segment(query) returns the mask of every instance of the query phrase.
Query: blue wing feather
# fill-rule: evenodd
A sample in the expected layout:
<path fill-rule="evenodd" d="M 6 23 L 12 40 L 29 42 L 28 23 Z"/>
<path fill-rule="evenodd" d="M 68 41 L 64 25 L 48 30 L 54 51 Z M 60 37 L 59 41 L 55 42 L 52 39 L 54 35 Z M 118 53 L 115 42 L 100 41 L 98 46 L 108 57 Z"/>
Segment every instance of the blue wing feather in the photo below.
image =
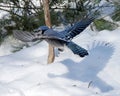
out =
<path fill-rule="evenodd" d="M 84 56 L 88 55 L 88 54 L 87 50 L 79 46 L 73 42 L 68 42 L 66 45 L 73 53 L 79 55 L 80 57 L 84 57 Z"/>
<path fill-rule="evenodd" d="M 61 32 L 61 33 L 65 35 L 66 40 L 72 39 L 73 38 L 77 35 L 81 33 L 83 31 L 93 22 L 95 18 L 87 18 L 83 19 L 80 21 L 76 23 L 68 29 Z"/>

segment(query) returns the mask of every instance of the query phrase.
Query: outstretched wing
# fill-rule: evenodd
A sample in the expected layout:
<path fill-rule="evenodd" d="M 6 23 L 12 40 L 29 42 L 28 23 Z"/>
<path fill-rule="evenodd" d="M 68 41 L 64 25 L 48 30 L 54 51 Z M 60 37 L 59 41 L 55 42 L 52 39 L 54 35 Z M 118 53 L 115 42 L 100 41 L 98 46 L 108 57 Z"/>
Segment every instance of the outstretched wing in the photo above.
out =
<path fill-rule="evenodd" d="M 13 34 L 15 38 L 20 40 L 24 42 L 32 42 L 43 39 L 45 40 L 46 39 L 58 40 L 66 42 L 66 41 L 63 37 L 62 35 L 55 31 L 51 29 L 48 30 L 43 33 L 45 34 L 41 34 L 41 32 L 39 33 L 40 32 L 34 33 L 23 31 L 19 31 L 17 30 L 13 32 Z"/>
<path fill-rule="evenodd" d="M 93 22 L 95 18 L 91 17 L 92 18 L 85 18 L 80 21 L 76 23 L 71 27 L 68 29 L 61 32 L 63 34 L 65 34 L 66 41 L 67 40 L 74 38 L 74 37 L 79 34 L 84 30 Z"/>
<path fill-rule="evenodd" d="M 16 30 L 14 32 L 13 30 L 13 35 L 15 38 L 20 40 L 24 42 L 32 42 L 37 40 L 37 38 L 35 38 L 35 35 L 29 32 Z"/>

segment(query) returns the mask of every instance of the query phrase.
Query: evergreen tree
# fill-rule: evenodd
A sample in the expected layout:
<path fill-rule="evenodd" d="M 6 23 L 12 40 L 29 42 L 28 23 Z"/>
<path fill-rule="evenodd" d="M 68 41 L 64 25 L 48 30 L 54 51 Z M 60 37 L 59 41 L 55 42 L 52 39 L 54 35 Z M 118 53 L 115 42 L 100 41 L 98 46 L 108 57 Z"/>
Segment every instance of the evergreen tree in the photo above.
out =
<path fill-rule="evenodd" d="M 2 10 L 8 12 L 8 15 L 4 16 L 0 20 L 0 41 L 3 41 L 5 36 L 8 35 L 12 34 L 12 30 L 16 30 L 29 31 L 29 32 L 33 30 L 41 25 L 45 25 L 44 18 L 43 4 L 42 0 L 36 0 L 36 2 L 38 2 L 37 6 L 33 0 L 0 0 L 0 10 Z M 51 21 L 52 25 L 56 25 L 56 26 L 62 23 L 67 24 L 72 24 L 77 21 L 81 19 L 86 16 L 90 13 L 95 11 L 98 8 L 103 9 L 101 8 L 106 6 L 107 5 L 100 7 L 102 5 L 100 5 L 103 0 L 53 0 L 49 0 L 50 9 L 51 15 Z M 94 24 L 96 27 L 96 29 L 101 30 L 107 29 L 112 30 L 116 28 L 117 26 L 115 23 L 111 22 L 108 21 L 103 18 L 98 20 L 97 19 L 94 23 Z M 114 21 L 119 21 L 120 19 L 120 9 L 118 0 L 104 0 L 105 1 L 109 3 L 108 6 L 112 3 L 112 4 L 115 8 L 114 15 L 111 16 Z M 60 16 L 57 14 L 60 12 L 62 13 L 61 17 L 64 17 L 61 22 Z M 97 12 L 100 16 L 100 12 L 98 10 Z M 113 27 L 110 27 L 111 26 Z"/>

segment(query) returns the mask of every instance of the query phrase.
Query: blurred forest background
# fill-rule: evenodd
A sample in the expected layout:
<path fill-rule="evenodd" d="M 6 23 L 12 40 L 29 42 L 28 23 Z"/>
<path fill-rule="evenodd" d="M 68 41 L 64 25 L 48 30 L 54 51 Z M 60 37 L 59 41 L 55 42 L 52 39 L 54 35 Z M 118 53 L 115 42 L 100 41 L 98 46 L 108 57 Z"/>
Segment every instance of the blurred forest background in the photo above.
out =
<path fill-rule="evenodd" d="M 98 19 L 94 21 L 91 28 L 99 31 L 106 29 L 108 30 L 112 30 L 116 29 L 119 25 L 120 17 L 120 5 L 119 0 L 49 0 L 50 10 L 52 26 L 60 26 L 62 23 L 65 27 L 66 26 L 69 24 L 71 24 L 71 25 L 75 22 L 81 19 L 95 10 L 97 10 L 97 15 L 101 15 L 101 18 Z M 12 36 L 13 29 L 14 30 L 28 31 L 30 32 L 42 25 L 45 25 L 44 16 L 44 12 L 42 0 L 0 0 L 0 13 L 4 12 L 8 13 L 6 14 L 0 18 L 0 45 L 8 36 Z M 110 19 L 106 19 L 106 18 L 108 15 Z M 109 13 L 110 10 L 110 15 Z"/>

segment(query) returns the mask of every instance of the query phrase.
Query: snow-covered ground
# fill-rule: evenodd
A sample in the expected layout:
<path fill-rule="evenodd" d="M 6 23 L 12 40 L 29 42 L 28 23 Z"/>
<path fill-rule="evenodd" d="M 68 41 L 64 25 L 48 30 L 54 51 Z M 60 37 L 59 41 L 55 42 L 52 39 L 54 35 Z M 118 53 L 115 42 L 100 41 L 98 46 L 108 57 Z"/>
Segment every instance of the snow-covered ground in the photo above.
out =
<path fill-rule="evenodd" d="M 73 40 L 74 41 L 81 46 L 85 48 L 89 51 L 89 55 L 84 58 L 80 58 L 80 57 L 73 54 L 69 49 L 65 48 L 65 51 L 59 54 L 56 58 L 54 63 L 52 64 L 47 65 L 46 62 L 47 62 L 47 58 L 48 46 L 46 42 L 43 42 L 28 48 L 25 48 L 18 52 L 10 54 L 11 55 L 4 55 L 4 52 L 6 52 L 7 48 L 2 48 L 0 51 L 0 55 L 1 53 L 5 56 L 0 56 L 0 96 L 120 96 L 120 62 L 120 28 L 117 29 L 111 32 L 106 30 L 99 32 L 94 32 L 87 28 L 87 29 Z"/>

